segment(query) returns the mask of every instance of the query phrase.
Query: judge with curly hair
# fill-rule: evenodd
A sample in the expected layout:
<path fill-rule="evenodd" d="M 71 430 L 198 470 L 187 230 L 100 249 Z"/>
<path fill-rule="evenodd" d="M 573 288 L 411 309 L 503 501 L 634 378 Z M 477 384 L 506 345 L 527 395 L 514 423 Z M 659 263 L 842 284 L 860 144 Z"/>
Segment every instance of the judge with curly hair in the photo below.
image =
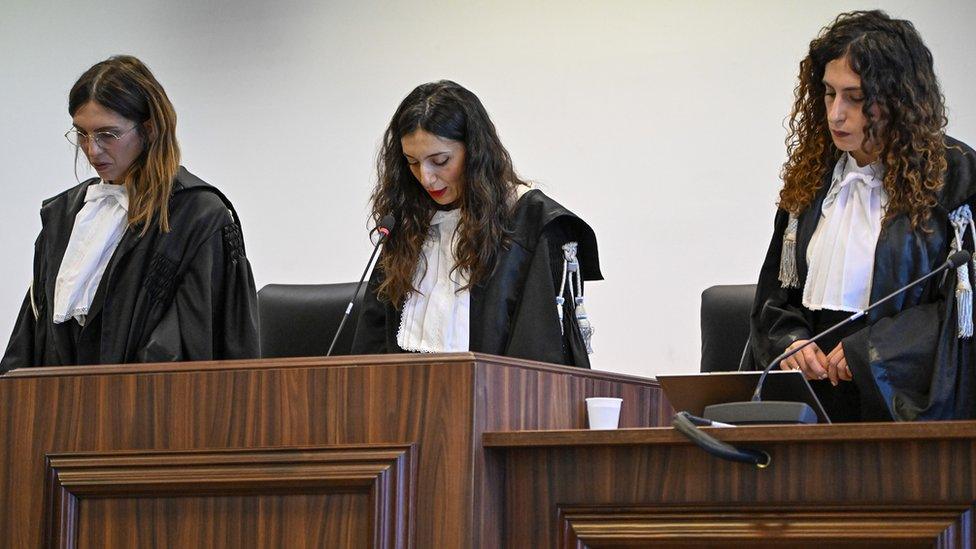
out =
<path fill-rule="evenodd" d="M 809 53 L 801 63 L 787 141 L 788 159 L 780 173 L 783 181 L 772 241 L 761 271 L 751 318 L 750 342 L 742 368 L 760 368 L 784 351 L 802 345 L 814 335 L 941 265 L 954 250 L 973 249 L 974 228 L 971 210 L 976 194 L 976 154 L 970 147 L 946 135 L 946 109 L 933 66 L 933 56 L 910 21 L 894 19 L 879 10 L 841 14 L 810 43 Z M 778 366 L 803 371 L 834 421 L 951 419 L 976 417 L 976 348 L 972 343 L 972 263 L 906 291 L 831 336 L 810 344 Z"/>

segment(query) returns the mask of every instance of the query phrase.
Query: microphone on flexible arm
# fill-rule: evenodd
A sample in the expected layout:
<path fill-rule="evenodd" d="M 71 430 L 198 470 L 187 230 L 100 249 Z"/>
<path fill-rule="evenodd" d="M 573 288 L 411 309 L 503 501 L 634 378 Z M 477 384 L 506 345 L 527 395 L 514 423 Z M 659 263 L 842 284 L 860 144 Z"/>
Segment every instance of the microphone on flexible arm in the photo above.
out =
<path fill-rule="evenodd" d="M 778 423 L 782 424 L 817 423 L 817 415 L 809 405 L 803 402 L 775 401 L 763 401 L 761 396 L 765 380 L 770 370 L 784 360 L 825 336 L 862 317 L 872 309 L 920 283 L 951 268 L 956 268 L 970 261 L 971 255 L 968 251 L 960 250 L 950 255 L 946 261 L 936 269 L 904 286 L 813 337 L 802 345 L 781 354 L 768 364 L 761 375 L 750 401 L 710 405 L 705 407 L 702 419 L 684 411 L 676 412 L 671 425 L 679 432 L 707 452 L 723 459 L 750 464 L 762 469 L 770 465 L 771 457 L 766 451 L 736 447 L 721 441 L 698 428 L 699 426 L 732 427 L 738 424 L 763 424 Z"/>
<path fill-rule="evenodd" d="M 808 404 L 801 402 L 773 401 L 763 401 L 761 395 L 767 375 L 776 366 L 809 345 L 864 316 L 869 311 L 922 282 L 948 269 L 958 267 L 970 261 L 971 253 L 965 250 L 960 250 L 950 255 L 944 263 L 934 270 L 902 287 L 811 338 L 802 345 L 784 352 L 768 364 L 760 377 L 750 401 L 719 404 L 708 406 L 704 409 L 703 416 L 710 420 L 733 424 L 786 423 L 817 423 L 816 413 Z"/>
<path fill-rule="evenodd" d="M 391 233 L 396 223 L 395 216 L 388 214 L 381 219 L 374 230 L 380 235 L 375 244 L 372 253 L 359 281 L 345 310 L 335 334 L 327 352 L 326 356 L 331 356 L 336 343 L 351 312 L 354 306 L 354 302 L 366 277 L 370 270 L 381 244 L 385 242 Z"/>

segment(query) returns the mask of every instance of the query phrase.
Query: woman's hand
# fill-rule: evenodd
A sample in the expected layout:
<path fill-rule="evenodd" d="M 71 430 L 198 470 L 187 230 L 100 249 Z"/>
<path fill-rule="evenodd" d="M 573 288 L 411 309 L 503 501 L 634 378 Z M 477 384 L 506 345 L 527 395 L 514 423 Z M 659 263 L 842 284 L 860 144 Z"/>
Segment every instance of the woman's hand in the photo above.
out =
<path fill-rule="evenodd" d="M 852 381 L 852 375 L 848 367 L 842 343 L 838 343 L 836 347 L 827 355 L 827 370 L 829 379 L 834 386 L 838 385 L 838 381 Z"/>
<path fill-rule="evenodd" d="M 820 349 L 815 342 L 805 347 L 801 350 L 790 357 L 780 362 L 780 368 L 783 370 L 797 370 L 802 371 L 807 379 L 812 380 L 820 380 L 828 377 L 828 359 Z M 793 342 L 786 350 L 791 350 L 806 343 L 808 340 L 803 339 Z"/>

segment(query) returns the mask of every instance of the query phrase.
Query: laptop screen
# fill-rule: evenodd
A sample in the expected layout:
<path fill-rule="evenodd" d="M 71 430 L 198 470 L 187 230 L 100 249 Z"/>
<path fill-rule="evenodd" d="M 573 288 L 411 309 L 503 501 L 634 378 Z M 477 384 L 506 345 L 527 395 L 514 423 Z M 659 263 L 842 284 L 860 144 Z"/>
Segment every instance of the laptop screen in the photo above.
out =
<path fill-rule="evenodd" d="M 665 394 L 675 411 L 686 411 L 694 415 L 701 416 L 705 407 L 714 404 L 750 401 L 762 372 L 721 372 L 669 375 L 660 375 L 656 378 L 661 384 Z M 769 401 L 805 402 L 817 413 L 819 423 L 831 423 L 829 418 L 803 374 L 798 371 L 771 371 L 764 384 L 762 399 Z"/>

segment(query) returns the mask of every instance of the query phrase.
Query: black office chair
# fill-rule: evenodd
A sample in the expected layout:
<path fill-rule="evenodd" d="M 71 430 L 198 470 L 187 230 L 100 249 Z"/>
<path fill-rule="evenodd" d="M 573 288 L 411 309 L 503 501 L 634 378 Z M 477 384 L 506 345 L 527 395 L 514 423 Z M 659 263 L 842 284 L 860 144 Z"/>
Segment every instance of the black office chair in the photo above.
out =
<path fill-rule="evenodd" d="M 300 285 L 270 284 L 262 288 L 258 293 L 261 353 L 264 358 L 307 356 L 324 356 L 327 352 L 352 293 L 357 283 L 337 283 L 333 284 Z M 333 355 L 349 355 L 366 287 L 365 283 L 355 301 L 353 310 L 333 351 Z"/>
<path fill-rule="evenodd" d="M 753 285 L 719 285 L 708 288 L 702 293 L 701 316 L 701 332 L 702 346 L 700 372 L 728 371 L 734 371 L 738 369 L 749 335 L 749 318 L 757 287 Z"/>

